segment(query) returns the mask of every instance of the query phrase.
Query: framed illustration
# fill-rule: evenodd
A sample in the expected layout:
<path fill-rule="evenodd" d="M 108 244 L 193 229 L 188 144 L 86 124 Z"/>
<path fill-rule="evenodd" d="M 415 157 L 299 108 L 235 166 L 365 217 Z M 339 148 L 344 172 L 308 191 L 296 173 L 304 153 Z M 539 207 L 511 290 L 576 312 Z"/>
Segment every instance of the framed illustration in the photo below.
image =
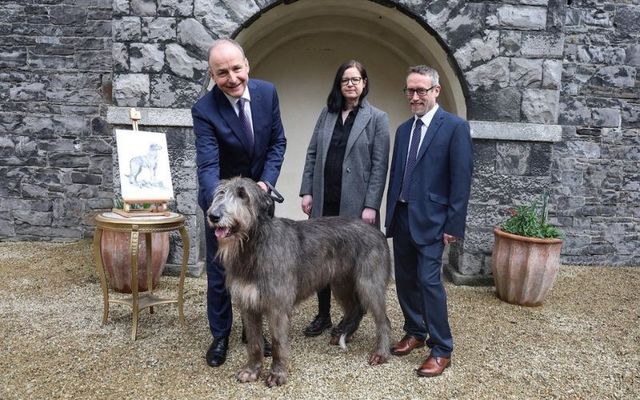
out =
<path fill-rule="evenodd" d="M 173 199 L 173 191 L 166 137 L 164 133 L 115 129 L 122 198 L 127 203 L 162 203 Z"/>

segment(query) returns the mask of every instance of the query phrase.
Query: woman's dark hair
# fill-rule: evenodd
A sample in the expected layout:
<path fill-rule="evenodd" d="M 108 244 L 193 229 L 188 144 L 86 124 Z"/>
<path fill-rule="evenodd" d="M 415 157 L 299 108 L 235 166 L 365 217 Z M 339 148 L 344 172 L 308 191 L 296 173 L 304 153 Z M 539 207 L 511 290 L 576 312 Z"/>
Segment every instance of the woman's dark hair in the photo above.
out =
<path fill-rule="evenodd" d="M 344 106 L 344 99 L 341 90 L 341 80 L 345 71 L 350 68 L 356 68 L 360 72 L 361 76 L 365 81 L 365 83 L 362 94 L 360 96 L 360 102 L 364 99 L 368 93 L 369 87 L 369 83 L 366 70 L 360 62 L 353 60 L 349 60 L 340 66 L 337 71 L 331 91 L 327 99 L 327 107 L 330 112 L 336 113 L 342 110 Z"/>

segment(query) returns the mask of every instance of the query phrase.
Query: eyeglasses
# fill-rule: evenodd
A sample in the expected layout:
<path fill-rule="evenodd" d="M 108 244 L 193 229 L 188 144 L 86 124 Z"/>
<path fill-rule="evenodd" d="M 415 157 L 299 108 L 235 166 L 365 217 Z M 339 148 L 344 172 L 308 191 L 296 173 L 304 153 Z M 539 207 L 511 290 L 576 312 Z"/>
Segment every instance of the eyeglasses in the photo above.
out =
<path fill-rule="evenodd" d="M 439 85 L 434 85 L 427 89 L 421 88 L 415 89 L 405 88 L 404 87 L 403 92 L 408 98 L 412 98 L 416 93 L 419 97 L 423 97 L 427 95 L 429 91 L 430 91 L 438 86 Z"/>
<path fill-rule="evenodd" d="M 346 86 L 350 83 L 353 85 L 355 85 L 359 84 L 362 80 L 364 78 L 360 77 L 353 77 L 351 78 L 342 78 L 340 82 L 341 82 L 341 85 Z"/>

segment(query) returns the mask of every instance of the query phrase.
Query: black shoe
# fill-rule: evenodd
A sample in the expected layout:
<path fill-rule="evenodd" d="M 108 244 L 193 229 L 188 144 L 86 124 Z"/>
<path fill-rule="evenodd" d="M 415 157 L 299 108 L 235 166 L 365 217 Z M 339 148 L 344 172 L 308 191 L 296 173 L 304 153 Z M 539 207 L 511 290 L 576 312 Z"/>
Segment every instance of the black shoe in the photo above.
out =
<path fill-rule="evenodd" d="M 228 343 L 229 339 L 227 335 L 222 337 L 214 337 L 214 339 L 206 354 L 206 360 L 208 365 L 212 367 L 217 367 L 222 365 L 226 361 L 226 357 L 228 349 Z"/>
<path fill-rule="evenodd" d="M 272 353 L 272 346 L 263 334 L 263 355 L 266 357 L 271 357 Z M 241 340 L 243 344 L 247 344 L 246 332 L 245 331 L 243 326 L 241 337 Z"/>
<path fill-rule="evenodd" d="M 330 316 L 323 316 L 318 314 L 314 319 L 303 331 L 304 336 L 313 337 L 320 335 L 327 329 L 332 328 L 332 322 Z"/>

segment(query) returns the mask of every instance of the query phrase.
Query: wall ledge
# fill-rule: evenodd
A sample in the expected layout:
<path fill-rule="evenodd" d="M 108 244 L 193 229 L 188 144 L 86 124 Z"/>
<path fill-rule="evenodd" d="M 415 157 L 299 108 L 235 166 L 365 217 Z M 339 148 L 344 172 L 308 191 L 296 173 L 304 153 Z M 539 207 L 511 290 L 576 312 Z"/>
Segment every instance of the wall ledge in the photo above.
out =
<path fill-rule="evenodd" d="M 545 142 L 558 142 L 562 140 L 562 127 L 558 125 L 486 121 L 471 120 L 470 125 L 472 138 L 486 140 Z M 192 127 L 193 123 L 190 108 L 137 108 L 141 113 L 141 119 L 139 123 L 142 126 L 161 126 Z M 130 107 L 122 107 L 110 106 L 107 112 L 107 123 L 114 125 L 130 125 L 129 111 Z"/>
<path fill-rule="evenodd" d="M 140 129 L 144 130 L 143 126 L 163 126 L 186 127 L 192 127 L 193 125 L 191 114 L 191 110 L 187 108 L 150 108 L 136 107 L 137 110 L 141 112 L 141 120 L 139 121 Z M 131 121 L 129 115 L 129 111 L 131 107 L 122 107 L 110 106 L 107 111 L 107 123 L 114 125 L 131 125 Z"/>

